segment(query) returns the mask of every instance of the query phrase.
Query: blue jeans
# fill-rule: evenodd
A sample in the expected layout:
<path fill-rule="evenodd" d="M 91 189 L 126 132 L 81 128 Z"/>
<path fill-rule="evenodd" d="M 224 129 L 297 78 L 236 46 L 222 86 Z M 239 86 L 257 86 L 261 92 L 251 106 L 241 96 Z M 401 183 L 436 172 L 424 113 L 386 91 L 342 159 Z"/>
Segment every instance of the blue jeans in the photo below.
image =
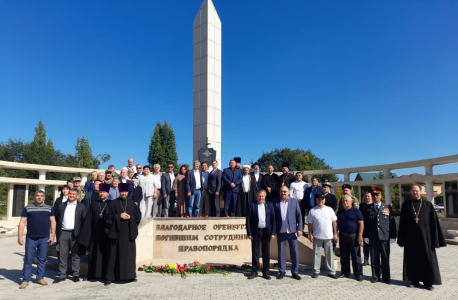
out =
<path fill-rule="evenodd" d="M 194 217 L 199 217 L 200 201 L 201 195 L 201 191 L 196 189 L 189 199 L 188 204 L 188 213 L 189 217 L 192 217 L 193 216 L 192 212 L 194 207 Z"/>
<path fill-rule="evenodd" d="M 36 279 L 40 280 L 44 278 L 45 267 L 47 255 L 48 245 L 47 241 L 50 237 L 40 238 L 28 238 L 27 236 L 25 246 L 25 253 L 23 271 L 23 281 L 27 282 L 31 281 L 32 269 L 32 264 L 36 253 L 37 255 L 37 274 Z"/>

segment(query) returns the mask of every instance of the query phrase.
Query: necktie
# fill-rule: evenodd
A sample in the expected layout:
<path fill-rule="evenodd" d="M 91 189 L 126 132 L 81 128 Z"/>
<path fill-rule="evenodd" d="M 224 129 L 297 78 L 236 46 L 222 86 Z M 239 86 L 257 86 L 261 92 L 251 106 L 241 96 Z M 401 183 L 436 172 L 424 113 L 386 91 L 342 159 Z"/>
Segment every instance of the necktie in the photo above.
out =
<path fill-rule="evenodd" d="M 376 212 L 380 211 L 379 210 L 379 205 L 375 205 L 376 209 Z"/>
<path fill-rule="evenodd" d="M 314 199 L 314 188 L 313 186 L 311 191 L 310 198 L 310 203 L 311 207 L 314 207 L 315 206 Z"/>

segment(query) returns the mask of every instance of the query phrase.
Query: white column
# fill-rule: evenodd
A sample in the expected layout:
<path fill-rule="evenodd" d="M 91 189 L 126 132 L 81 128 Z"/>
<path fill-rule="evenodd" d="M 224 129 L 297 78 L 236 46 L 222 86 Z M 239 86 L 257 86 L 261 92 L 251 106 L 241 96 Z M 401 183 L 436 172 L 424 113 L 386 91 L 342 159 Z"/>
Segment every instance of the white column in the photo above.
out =
<path fill-rule="evenodd" d="M 400 207 L 402 207 L 402 204 L 404 201 L 402 193 L 402 187 L 401 189 L 402 184 L 400 182 L 398 185 L 399 195 L 400 203 Z"/>
<path fill-rule="evenodd" d="M 88 173 L 80 173 L 81 175 L 81 186 L 84 187 L 84 186 L 87 181 L 87 179 Z"/>
<path fill-rule="evenodd" d="M 387 183 L 384 183 L 385 199 L 385 204 L 387 204 L 391 205 L 392 204 L 391 191 L 391 184 Z"/>
<path fill-rule="evenodd" d="M 425 175 L 428 176 L 433 175 L 433 165 L 425 165 Z"/>
<path fill-rule="evenodd" d="M 427 181 L 425 181 L 426 188 L 427 200 L 433 203 L 434 205 L 434 190 L 433 181 L 429 180 Z"/>
<path fill-rule="evenodd" d="M 39 180 L 46 180 L 46 171 L 39 171 Z M 45 191 L 45 186 L 47 185 L 38 185 L 38 189 L 44 191 Z"/>
<path fill-rule="evenodd" d="M 390 179 L 391 177 L 391 170 L 387 169 L 385 169 L 381 172 L 383 172 L 384 178 L 385 179 Z"/>
<path fill-rule="evenodd" d="M 58 190 L 59 186 L 54 186 L 54 191 L 53 206 L 58 196 L 58 192 L 59 192 Z"/>
<path fill-rule="evenodd" d="M 344 173 L 344 180 L 345 182 L 349 182 L 350 180 L 350 173 Z"/>
<path fill-rule="evenodd" d="M 26 185 L 25 196 L 24 206 L 25 208 L 28 204 L 29 198 L 28 200 L 29 196 L 29 186 L 28 184 Z"/>
<path fill-rule="evenodd" d="M 8 197 L 7 210 L 7 218 L 12 218 L 13 202 L 14 185 L 15 184 L 11 183 L 9 185 Z"/>

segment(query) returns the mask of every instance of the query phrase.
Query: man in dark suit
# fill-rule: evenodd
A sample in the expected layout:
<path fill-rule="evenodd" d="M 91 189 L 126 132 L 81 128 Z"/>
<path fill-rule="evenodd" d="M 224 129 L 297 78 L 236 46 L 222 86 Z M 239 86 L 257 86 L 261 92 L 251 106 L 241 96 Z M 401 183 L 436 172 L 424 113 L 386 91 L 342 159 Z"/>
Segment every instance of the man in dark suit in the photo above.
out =
<path fill-rule="evenodd" d="M 275 210 L 278 254 L 278 263 L 279 273 L 276 279 L 283 279 L 286 273 L 286 255 L 285 251 L 286 247 L 286 242 L 288 242 L 290 250 L 292 278 L 299 280 L 302 278 L 298 275 L 299 269 L 299 258 L 297 240 L 297 236 L 302 236 L 303 230 L 303 220 L 299 203 L 296 199 L 289 197 L 289 188 L 283 185 L 280 189 L 280 198 L 274 199 L 273 204 Z"/>
<path fill-rule="evenodd" d="M 243 181 L 241 170 L 236 168 L 236 164 L 235 160 L 231 160 L 229 164 L 229 168 L 224 169 L 222 175 L 222 179 L 225 184 L 223 189 L 224 195 L 225 209 L 225 216 L 227 217 L 232 216 L 230 217 L 235 217 L 236 210 L 236 206 L 239 190 L 239 186 Z"/>
<path fill-rule="evenodd" d="M 175 193 L 172 193 L 172 188 L 174 180 L 177 175 L 178 174 L 174 172 L 174 165 L 172 164 L 168 164 L 167 167 L 167 172 L 162 174 L 161 181 L 161 187 L 163 198 L 164 203 L 163 204 L 163 214 L 164 218 L 169 216 L 170 202 L 174 200 L 172 197 L 174 197 Z"/>
<path fill-rule="evenodd" d="M 363 211 L 364 223 L 364 233 L 363 231 L 364 242 L 370 246 L 370 252 L 372 275 L 371 283 L 377 283 L 381 278 L 379 273 L 382 273 L 383 282 L 387 284 L 391 284 L 390 277 L 389 254 L 390 256 L 390 243 L 396 242 L 396 225 L 392 210 L 391 205 L 382 203 L 381 201 L 382 197 L 381 192 L 384 191 L 380 188 L 373 188 L 371 193 L 374 201 L 373 203 L 368 205 Z"/>
<path fill-rule="evenodd" d="M 201 163 L 199 161 L 195 161 L 193 170 L 188 171 L 186 179 L 186 186 L 187 196 L 189 197 L 188 204 L 188 217 L 192 217 L 194 211 L 194 217 L 199 217 L 200 201 L 202 188 L 204 186 L 202 177 L 202 173 L 199 168 Z"/>
<path fill-rule="evenodd" d="M 259 252 L 262 247 L 263 269 L 262 267 L 263 278 L 270 280 L 271 278 L 268 274 L 270 263 L 270 241 L 275 238 L 276 230 L 275 210 L 272 204 L 265 202 L 266 194 L 265 190 L 259 190 L 256 195 L 257 197 L 257 202 L 250 203 L 246 220 L 247 237 L 251 240 L 252 256 L 252 271 L 248 279 L 252 279 L 258 276 L 259 262 Z"/>
<path fill-rule="evenodd" d="M 208 185 L 208 189 L 210 201 L 211 213 L 212 216 L 219 217 L 220 215 L 220 199 L 219 197 L 221 189 L 222 181 L 222 172 L 218 167 L 218 162 L 219 161 L 215 160 L 212 163 L 212 168 L 213 168 L 209 175 Z"/>
<path fill-rule="evenodd" d="M 250 173 L 255 179 L 256 184 L 257 188 L 257 191 L 262 190 L 260 189 L 264 187 L 262 185 L 263 183 L 263 176 L 260 172 L 260 166 L 258 162 L 256 162 L 250 167 L 254 170 Z"/>
<path fill-rule="evenodd" d="M 91 180 L 86 182 L 84 188 L 84 189 L 86 192 L 86 193 L 94 191 L 93 190 L 93 185 L 95 180 L 97 179 L 98 175 L 97 171 L 93 171 L 91 174 Z"/>
<path fill-rule="evenodd" d="M 132 189 L 131 198 L 138 206 L 143 199 L 143 193 L 142 189 L 138 184 L 138 179 L 136 178 L 132 178 Z"/>
<path fill-rule="evenodd" d="M 73 188 L 69 193 L 67 201 L 59 205 L 59 217 L 56 228 L 57 228 L 59 239 L 58 243 L 59 251 L 59 278 L 52 283 L 58 283 L 65 280 L 67 276 L 67 261 L 69 252 L 71 249 L 72 259 L 73 282 L 78 282 L 79 280 L 80 264 L 79 245 L 76 240 L 80 232 L 81 227 L 86 216 L 87 211 L 84 205 L 78 201 L 77 201 L 79 190 Z"/>
<path fill-rule="evenodd" d="M 307 214 L 309 210 L 315 206 L 316 206 L 315 195 L 318 194 L 325 194 L 322 188 L 318 184 L 318 177 L 314 176 L 313 176 L 311 180 L 311 186 L 310 186 L 306 189 L 304 193 L 304 197 L 301 202 L 301 212 L 303 215 Z"/>

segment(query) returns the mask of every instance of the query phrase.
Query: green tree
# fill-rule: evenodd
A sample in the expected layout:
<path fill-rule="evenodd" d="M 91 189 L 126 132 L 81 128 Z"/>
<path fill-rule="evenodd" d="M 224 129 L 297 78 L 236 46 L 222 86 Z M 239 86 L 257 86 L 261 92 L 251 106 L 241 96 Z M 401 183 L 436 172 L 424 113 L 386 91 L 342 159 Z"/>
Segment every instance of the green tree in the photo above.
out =
<path fill-rule="evenodd" d="M 26 147 L 24 149 L 23 156 L 24 154 L 24 159 L 27 163 L 40 164 L 51 165 L 55 165 L 54 155 L 55 153 L 54 147 L 52 141 L 47 142 L 46 135 L 46 131 L 44 127 L 43 122 L 40 120 L 35 130 L 34 140 Z"/>
<path fill-rule="evenodd" d="M 160 164 L 161 167 L 164 167 L 166 162 L 165 157 L 165 152 L 162 143 L 162 139 L 161 135 L 162 127 L 160 122 L 158 121 L 154 129 L 153 135 L 151 136 L 151 140 L 149 150 L 149 151 L 147 160 L 152 169 L 154 164 Z"/>
<path fill-rule="evenodd" d="M 92 156 L 92 151 L 88 141 L 89 140 L 84 137 L 79 137 L 77 140 L 77 144 L 75 148 L 76 150 L 76 156 L 78 160 L 78 167 L 85 168 L 95 168 L 93 154 Z"/>
<path fill-rule="evenodd" d="M 178 156 L 176 150 L 176 146 L 175 135 L 173 130 L 171 126 L 170 127 L 168 123 L 165 119 L 163 127 L 161 129 L 161 134 L 162 148 L 164 151 L 165 164 L 164 167 L 168 164 L 171 163 L 174 165 L 175 171 L 178 171 Z"/>
<path fill-rule="evenodd" d="M 290 171 L 319 170 L 332 169 L 332 167 L 325 163 L 325 160 L 318 157 L 311 152 L 311 150 L 306 150 L 298 149 L 292 150 L 286 147 L 282 149 L 276 149 L 272 151 L 267 153 L 263 153 L 261 157 L 257 160 L 263 170 L 267 170 L 268 165 L 272 165 L 276 171 L 281 171 L 281 164 L 284 162 L 289 162 L 290 166 Z M 320 179 L 327 178 L 329 181 L 334 182 L 338 181 L 338 177 L 332 174 L 327 175 L 317 175 Z M 311 179 L 307 178 L 308 182 Z"/>

